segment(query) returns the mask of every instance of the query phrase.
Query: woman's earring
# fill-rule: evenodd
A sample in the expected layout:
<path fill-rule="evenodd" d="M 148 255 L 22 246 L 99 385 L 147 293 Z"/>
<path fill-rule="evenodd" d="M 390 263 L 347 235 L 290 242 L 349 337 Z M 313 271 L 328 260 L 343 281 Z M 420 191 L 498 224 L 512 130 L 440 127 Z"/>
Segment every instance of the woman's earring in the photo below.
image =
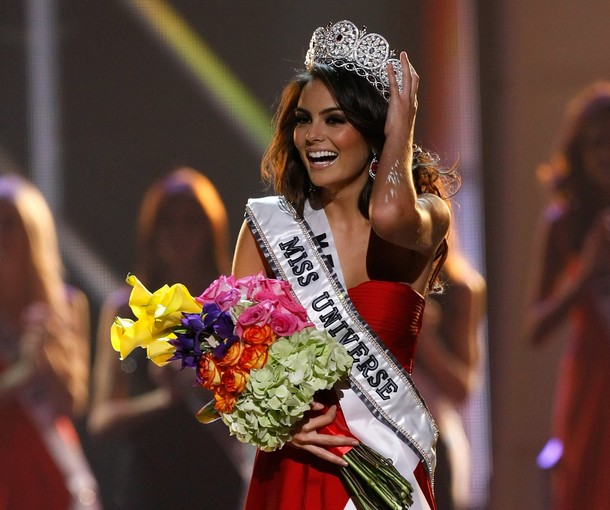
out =
<path fill-rule="evenodd" d="M 377 169 L 378 169 L 379 161 L 376 153 L 373 153 L 371 161 L 369 166 L 369 170 L 368 172 L 371 179 L 375 180 Z"/>

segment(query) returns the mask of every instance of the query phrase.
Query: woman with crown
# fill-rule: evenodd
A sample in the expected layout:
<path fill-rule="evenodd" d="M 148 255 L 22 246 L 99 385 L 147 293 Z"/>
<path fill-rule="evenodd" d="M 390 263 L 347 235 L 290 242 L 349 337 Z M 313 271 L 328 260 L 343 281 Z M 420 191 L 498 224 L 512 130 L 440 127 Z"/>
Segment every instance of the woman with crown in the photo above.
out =
<path fill-rule="evenodd" d="M 341 509 L 358 508 L 341 481 L 341 469 L 347 464 L 340 454 L 362 441 L 389 459 L 414 488 L 412 510 L 435 509 L 433 485 L 437 428 L 410 377 L 426 295 L 438 288 L 438 274 L 447 253 L 447 237 L 451 216 L 446 187 L 449 182 L 460 183 L 454 171 L 439 169 L 437 157 L 413 144 L 419 78 L 404 52 L 394 59 L 385 38 L 358 28 L 347 20 L 315 30 L 306 59 L 306 68 L 285 87 L 275 118 L 276 133 L 262 160 L 262 174 L 279 196 L 249 200 L 235 253 L 233 271 L 237 278 L 263 271 L 269 276 L 288 280 L 313 322 L 345 345 L 355 361 L 348 381 L 316 399 L 308 416 L 299 425 L 291 442 L 279 451 L 257 453 L 246 505 L 247 510 Z M 346 421 L 351 435 L 330 435 L 327 427 L 337 420 Z"/>

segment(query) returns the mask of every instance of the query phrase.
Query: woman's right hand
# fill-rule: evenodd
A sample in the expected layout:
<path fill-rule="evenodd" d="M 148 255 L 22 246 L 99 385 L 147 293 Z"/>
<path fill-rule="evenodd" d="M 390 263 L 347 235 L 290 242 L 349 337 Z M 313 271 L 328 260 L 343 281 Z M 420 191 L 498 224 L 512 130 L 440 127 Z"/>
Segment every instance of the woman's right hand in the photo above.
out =
<path fill-rule="evenodd" d="M 394 130 L 398 128 L 402 137 L 405 132 L 409 137 L 409 147 L 412 143 L 413 131 L 418 105 L 417 94 L 419 82 L 419 76 L 408 59 L 406 52 L 402 51 L 400 55 L 400 62 L 402 73 L 402 91 L 399 89 L 395 71 L 391 64 L 388 64 L 387 68 L 390 90 L 390 97 L 384 132 L 387 136 Z"/>
<path fill-rule="evenodd" d="M 348 466 L 347 462 L 341 457 L 330 452 L 326 447 L 355 446 L 359 444 L 355 438 L 346 436 L 332 435 L 319 433 L 320 429 L 331 424 L 335 419 L 337 412 L 337 406 L 333 405 L 324 413 L 320 414 L 318 413 L 326 408 L 323 404 L 314 401 L 311 406 L 312 413 L 302 420 L 293 436 L 292 440 L 289 444 L 293 447 L 307 451 L 316 456 L 339 466 Z"/>

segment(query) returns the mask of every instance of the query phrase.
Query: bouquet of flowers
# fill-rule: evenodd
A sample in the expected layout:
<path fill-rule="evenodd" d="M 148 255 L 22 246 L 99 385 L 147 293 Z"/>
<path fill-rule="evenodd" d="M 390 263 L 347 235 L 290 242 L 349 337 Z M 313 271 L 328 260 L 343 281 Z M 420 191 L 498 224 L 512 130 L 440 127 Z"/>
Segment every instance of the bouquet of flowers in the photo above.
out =
<path fill-rule="evenodd" d="M 152 293 L 133 275 L 128 275 L 127 281 L 132 287 L 129 304 L 137 320 L 117 317 L 111 328 L 111 343 L 123 359 L 137 347 L 146 348 L 149 359 L 161 366 L 173 361 L 180 362 L 182 368 L 194 369 L 197 384 L 213 392 L 214 400 L 200 410 L 196 418 L 205 423 L 220 417 L 237 439 L 266 451 L 277 450 L 291 439 L 294 426 L 307 412 L 316 392 L 328 389 L 350 372 L 352 359 L 344 347 L 324 331 L 317 330 L 307 317 L 306 311 L 293 297 L 289 282 L 269 279 L 260 274 L 240 279 L 220 275 L 199 297 L 193 297 L 183 284 L 166 285 Z M 347 452 L 335 452 L 345 458 L 349 465 L 341 470 L 348 491 L 363 509 L 386 508 L 409 508 L 411 501 L 412 487 L 395 469 L 390 462 L 361 443 Z M 351 435 L 345 424 L 337 423 L 327 432 Z"/>

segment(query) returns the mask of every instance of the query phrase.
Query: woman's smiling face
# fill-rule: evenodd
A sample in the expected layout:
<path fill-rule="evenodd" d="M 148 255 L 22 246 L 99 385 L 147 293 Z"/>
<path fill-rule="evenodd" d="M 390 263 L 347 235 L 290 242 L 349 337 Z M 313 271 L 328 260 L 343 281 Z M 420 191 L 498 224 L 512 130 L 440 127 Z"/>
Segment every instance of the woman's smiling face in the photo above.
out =
<path fill-rule="evenodd" d="M 295 111 L 296 123 L 293 135 L 293 139 L 313 185 L 317 187 L 333 189 L 337 191 L 355 183 L 360 191 L 368 178 L 367 166 L 371 155 L 371 151 L 365 139 L 353 125 L 349 123 L 345 114 L 340 108 L 324 83 L 316 78 L 304 86 Z"/>

